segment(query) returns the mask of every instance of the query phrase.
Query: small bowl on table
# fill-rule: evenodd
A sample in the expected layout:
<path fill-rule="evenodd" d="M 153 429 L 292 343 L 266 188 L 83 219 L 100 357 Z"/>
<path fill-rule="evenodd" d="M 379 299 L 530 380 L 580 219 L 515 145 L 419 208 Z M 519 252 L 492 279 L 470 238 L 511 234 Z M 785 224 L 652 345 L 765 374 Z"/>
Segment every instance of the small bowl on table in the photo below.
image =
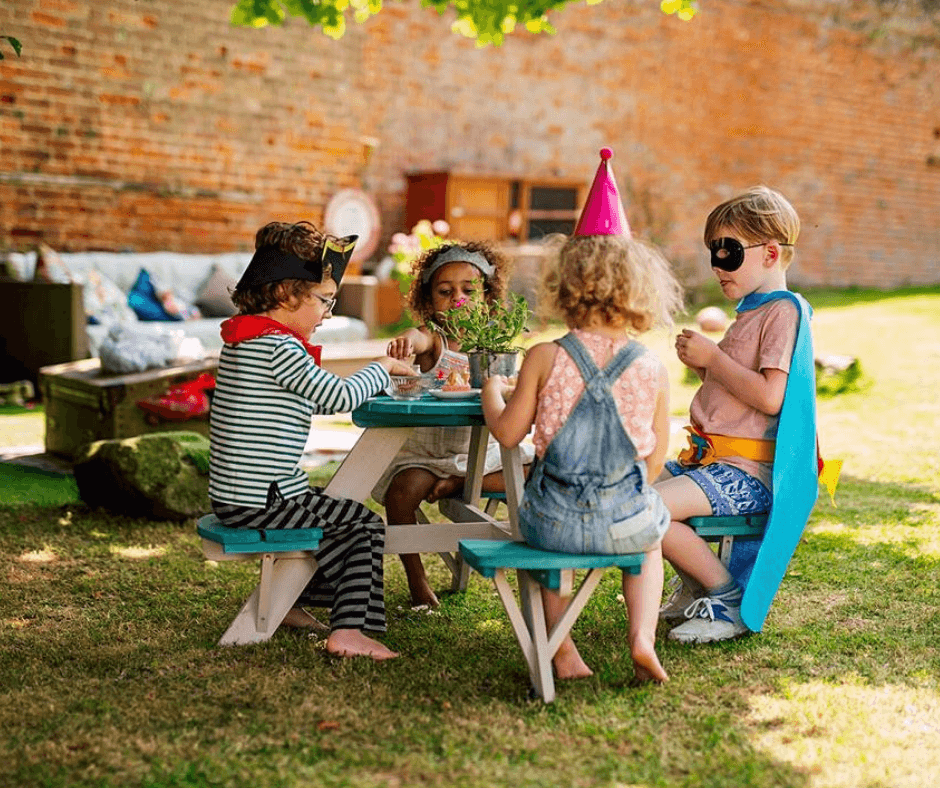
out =
<path fill-rule="evenodd" d="M 412 400 L 420 398 L 431 386 L 432 380 L 430 376 L 420 375 L 412 376 L 400 376 L 394 375 L 390 376 L 392 384 L 388 387 L 387 392 L 393 399 L 400 400 Z"/>

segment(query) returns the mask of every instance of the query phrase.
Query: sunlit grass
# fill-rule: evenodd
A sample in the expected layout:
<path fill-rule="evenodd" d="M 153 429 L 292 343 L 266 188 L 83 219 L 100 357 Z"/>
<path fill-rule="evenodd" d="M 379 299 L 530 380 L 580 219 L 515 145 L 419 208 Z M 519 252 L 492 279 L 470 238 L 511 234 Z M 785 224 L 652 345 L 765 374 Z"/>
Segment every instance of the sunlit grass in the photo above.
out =
<path fill-rule="evenodd" d="M 399 560 L 386 558 L 387 634 L 382 639 L 404 655 L 388 665 L 328 659 L 320 642 L 286 630 L 257 646 L 221 649 L 214 644 L 258 579 L 255 566 L 205 562 L 192 523 L 151 522 L 91 511 L 80 505 L 0 505 L 0 785 L 45 787 L 320 786 L 666 786 L 670 788 L 901 788 L 940 785 L 940 481 L 936 437 L 940 432 L 940 292 L 811 294 L 817 350 L 859 357 L 867 384 L 862 391 L 819 400 L 822 453 L 846 462 L 834 505 L 822 494 L 761 635 L 694 649 L 660 639 L 658 649 L 672 680 L 661 687 L 633 688 L 619 578 L 608 572 L 575 627 L 575 637 L 596 676 L 558 687 L 558 700 L 549 707 L 529 698 L 527 672 L 493 586 L 475 575 L 466 594 L 444 595 L 438 612 L 411 610 Z M 684 383 L 667 334 L 647 337 L 670 371 L 673 413 L 679 420 L 695 389 Z M 426 559 L 433 586 L 445 589 L 450 577 L 437 556 Z M 323 484 L 334 464 L 311 474 Z"/>

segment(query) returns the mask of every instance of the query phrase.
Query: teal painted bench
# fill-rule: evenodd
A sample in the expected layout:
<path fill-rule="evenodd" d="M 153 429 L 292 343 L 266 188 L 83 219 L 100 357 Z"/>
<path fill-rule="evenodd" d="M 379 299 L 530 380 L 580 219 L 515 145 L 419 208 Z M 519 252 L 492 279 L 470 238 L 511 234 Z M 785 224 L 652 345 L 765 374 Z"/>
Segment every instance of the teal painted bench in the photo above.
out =
<path fill-rule="evenodd" d="M 486 502 L 484 511 L 491 516 L 495 515 L 499 503 L 506 503 L 507 498 L 505 492 L 492 492 L 482 491 L 481 496 Z"/>
<path fill-rule="evenodd" d="M 769 515 L 765 513 L 754 515 L 724 516 L 706 516 L 689 518 L 686 522 L 705 541 L 718 543 L 718 557 L 726 567 L 729 562 L 734 539 L 762 539 Z"/>
<path fill-rule="evenodd" d="M 547 703 L 555 698 L 552 659 L 607 569 L 615 567 L 632 574 L 640 573 L 645 554 L 593 555 L 559 553 L 542 550 L 521 542 L 486 540 L 460 540 L 459 551 L 464 561 L 484 577 L 492 579 L 509 619 L 527 664 L 534 692 Z M 569 597 L 569 603 L 551 632 L 547 632 L 540 585 Z M 506 577 L 506 570 L 517 570 L 521 608 Z M 576 592 L 571 587 L 574 570 L 588 570 Z"/>
<path fill-rule="evenodd" d="M 317 565 L 313 553 L 319 546 L 322 535 L 321 529 L 237 529 L 223 526 L 213 513 L 202 517 L 197 522 L 197 533 L 202 539 L 203 553 L 208 560 L 218 561 L 235 560 L 261 562 L 260 582 L 219 641 L 219 645 L 233 645 L 262 642 L 270 638 L 315 572 Z"/>

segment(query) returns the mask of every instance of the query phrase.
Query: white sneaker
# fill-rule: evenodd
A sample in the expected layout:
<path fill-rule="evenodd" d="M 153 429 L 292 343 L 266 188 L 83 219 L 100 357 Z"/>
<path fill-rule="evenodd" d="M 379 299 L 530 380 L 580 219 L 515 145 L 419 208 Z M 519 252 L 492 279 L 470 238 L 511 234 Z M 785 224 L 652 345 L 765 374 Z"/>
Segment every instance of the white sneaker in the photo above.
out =
<path fill-rule="evenodd" d="M 719 598 L 704 597 L 696 600 L 686 608 L 685 615 L 689 620 L 671 630 L 668 634 L 669 639 L 684 643 L 707 643 L 733 639 L 750 631 L 741 618 L 740 605 L 729 606 Z"/>
<path fill-rule="evenodd" d="M 672 590 L 670 595 L 659 609 L 659 619 L 667 621 L 687 620 L 686 611 L 692 603 L 705 595 L 705 589 L 689 576 L 677 573 L 669 582 L 669 586 Z"/>

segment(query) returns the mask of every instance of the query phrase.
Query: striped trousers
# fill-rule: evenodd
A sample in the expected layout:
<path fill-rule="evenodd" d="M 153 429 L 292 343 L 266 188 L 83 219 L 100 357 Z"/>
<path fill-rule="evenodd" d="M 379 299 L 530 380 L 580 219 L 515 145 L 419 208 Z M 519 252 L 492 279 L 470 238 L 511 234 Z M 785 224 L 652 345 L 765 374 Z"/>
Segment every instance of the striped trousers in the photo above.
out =
<path fill-rule="evenodd" d="M 306 493 L 290 498 L 269 495 L 268 507 L 255 508 L 212 502 L 214 514 L 227 527 L 263 529 L 321 528 L 324 535 L 315 554 L 318 565 L 317 571 L 298 599 L 298 604 L 329 608 L 331 630 L 352 629 L 384 632 L 386 628 L 384 597 L 383 559 L 385 524 L 381 517 L 359 502 L 326 496 L 320 489 L 311 487 Z"/>

